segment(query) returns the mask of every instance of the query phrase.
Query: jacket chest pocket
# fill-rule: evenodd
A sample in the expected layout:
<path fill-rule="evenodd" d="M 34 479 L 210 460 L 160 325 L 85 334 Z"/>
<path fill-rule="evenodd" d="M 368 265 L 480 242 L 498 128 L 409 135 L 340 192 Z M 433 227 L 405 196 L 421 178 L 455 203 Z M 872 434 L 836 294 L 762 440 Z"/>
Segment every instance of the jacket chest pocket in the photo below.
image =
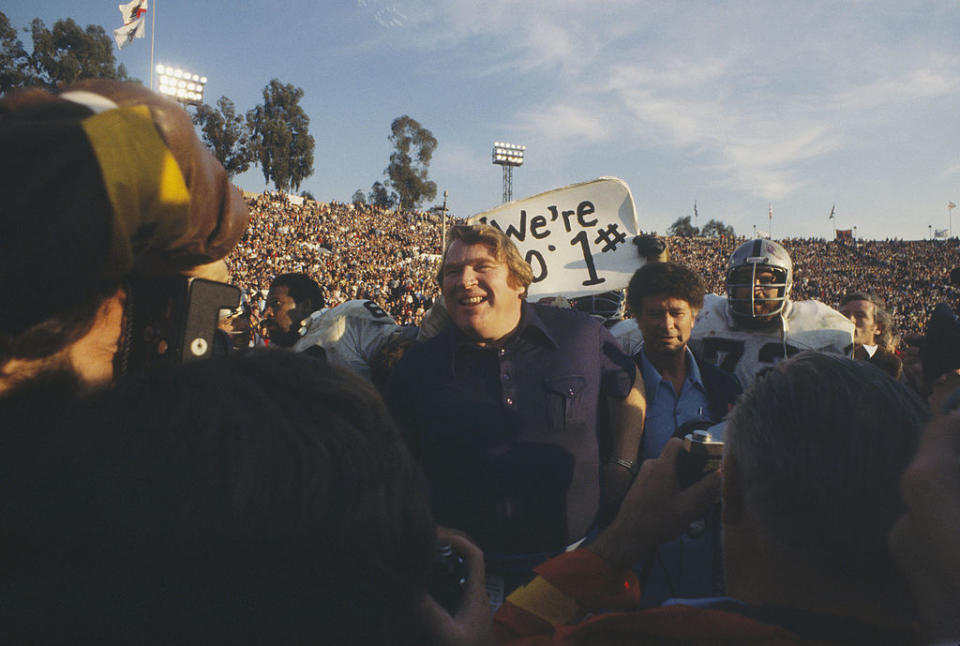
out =
<path fill-rule="evenodd" d="M 585 422 L 584 416 L 587 407 L 584 398 L 584 392 L 586 388 L 586 378 L 578 375 L 544 378 L 544 387 L 546 391 L 547 415 L 550 431 L 556 431 L 569 430 Z"/>

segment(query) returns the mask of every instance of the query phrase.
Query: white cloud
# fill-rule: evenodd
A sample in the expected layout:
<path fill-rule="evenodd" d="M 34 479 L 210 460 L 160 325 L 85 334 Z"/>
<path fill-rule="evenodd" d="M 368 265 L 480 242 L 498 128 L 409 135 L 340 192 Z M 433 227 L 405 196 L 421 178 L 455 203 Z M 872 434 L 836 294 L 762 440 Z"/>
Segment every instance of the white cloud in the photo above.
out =
<path fill-rule="evenodd" d="M 490 164 L 490 157 L 478 154 L 475 148 L 455 144 L 445 145 L 437 149 L 432 164 L 432 171 L 437 173 L 455 175 L 466 178 L 474 178 L 478 168 L 483 168 Z"/>
<path fill-rule="evenodd" d="M 740 165 L 751 165 L 765 168 L 787 166 L 793 162 L 805 160 L 830 152 L 837 147 L 837 139 L 829 135 L 828 130 L 822 126 L 800 127 L 796 132 L 768 132 L 758 136 L 742 135 L 724 145 L 725 152 L 733 164 Z"/>
<path fill-rule="evenodd" d="M 359 7 L 364 10 L 381 26 L 390 29 L 403 27 L 407 21 L 407 18 L 400 9 L 398 5 L 394 3 L 385 2 L 381 0 L 357 0 Z"/>
<path fill-rule="evenodd" d="M 606 89 L 623 91 L 648 86 L 665 88 L 684 89 L 698 88 L 709 82 L 722 79 L 728 68 L 727 63 L 717 58 L 709 58 L 701 60 L 682 60 L 672 59 L 656 65 L 624 64 L 615 64 L 603 84 Z"/>
<path fill-rule="evenodd" d="M 616 154 L 636 155 L 653 148 L 669 154 L 711 184 L 772 201 L 785 199 L 809 186 L 808 168 L 839 150 L 854 151 L 865 145 L 864 129 L 870 129 L 873 140 L 925 125 L 912 108 L 955 95 L 960 84 L 960 62 L 943 39 L 928 38 L 918 28 L 934 28 L 936 20 L 894 1 L 841 4 L 821 2 L 758 6 L 755 2 L 608 2 L 487 0 L 408 0 L 395 3 L 405 17 L 404 29 L 394 34 L 402 46 L 458 57 L 458 74 L 475 77 L 496 74 L 510 97 L 496 118 L 513 122 L 539 149 L 559 157 L 615 142 Z M 940 8 L 940 21 L 954 13 Z M 944 173 L 951 176 L 960 172 L 955 165 Z"/>
<path fill-rule="evenodd" d="M 529 110 L 520 114 L 518 120 L 519 129 L 533 137 L 541 138 L 554 143 L 568 142 L 571 147 L 598 142 L 607 139 L 611 134 L 608 124 L 593 110 L 573 105 L 553 105 L 544 110 Z"/>
<path fill-rule="evenodd" d="M 906 72 L 895 78 L 883 78 L 854 87 L 840 93 L 834 99 L 835 108 L 851 112 L 866 110 L 913 102 L 919 99 L 935 98 L 954 92 L 958 84 L 957 79 L 926 68 L 919 68 Z"/>
<path fill-rule="evenodd" d="M 960 175 L 960 163 L 948 167 L 940 174 L 939 179 L 943 180 L 952 178 L 952 177 Z"/>

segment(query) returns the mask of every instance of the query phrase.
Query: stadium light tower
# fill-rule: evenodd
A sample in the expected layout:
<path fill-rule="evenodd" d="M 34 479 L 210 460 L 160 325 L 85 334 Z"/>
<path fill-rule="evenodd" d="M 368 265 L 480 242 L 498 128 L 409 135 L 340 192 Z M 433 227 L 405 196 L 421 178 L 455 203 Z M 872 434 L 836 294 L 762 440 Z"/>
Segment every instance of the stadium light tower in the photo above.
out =
<path fill-rule="evenodd" d="M 158 76 L 158 92 L 186 105 L 199 105 L 203 103 L 204 88 L 207 82 L 207 77 L 162 64 L 158 64 L 155 69 Z"/>
<path fill-rule="evenodd" d="M 522 165 L 524 160 L 524 152 L 527 146 L 500 142 L 495 142 L 492 155 L 492 163 L 503 167 L 503 202 L 506 203 L 512 200 L 512 171 L 514 167 L 518 167 Z"/>

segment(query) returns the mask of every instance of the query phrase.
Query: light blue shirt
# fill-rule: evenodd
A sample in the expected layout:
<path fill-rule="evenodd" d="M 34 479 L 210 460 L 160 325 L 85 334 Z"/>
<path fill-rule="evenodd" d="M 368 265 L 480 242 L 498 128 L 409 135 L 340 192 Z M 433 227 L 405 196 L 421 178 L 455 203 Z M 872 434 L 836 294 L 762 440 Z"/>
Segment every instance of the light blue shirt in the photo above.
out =
<path fill-rule="evenodd" d="M 715 516 L 707 521 L 709 530 L 694 539 L 685 533 L 680 537 L 659 546 L 654 560 L 644 567 L 639 563 L 634 569 L 642 576 L 646 576 L 641 606 L 656 606 L 669 597 L 705 597 L 715 594 L 715 577 L 718 570 L 718 513 L 714 510 L 707 516 Z M 659 456 L 664 446 L 678 428 L 690 420 L 710 417 L 706 392 L 700 371 L 691 351 L 686 348 L 687 374 L 678 396 L 670 381 L 663 378 L 641 349 L 640 365 L 647 399 L 647 413 L 641 450 L 641 459 L 655 458 Z"/>
<path fill-rule="evenodd" d="M 708 402 L 700 371 L 690 349 L 686 348 L 686 359 L 687 375 L 684 381 L 679 396 L 675 391 L 672 383 L 662 377 L 647 357 L 644 351 L 640 351 L 641 358 L 640 367 L 644 381 L 647 401 L 647 408 L 641 452 L 641 459 L 655 458 L 659 456 L 666 442 L 672 437 L 675 430 L 688 421 L 700 418 L 709 418 Z"/>

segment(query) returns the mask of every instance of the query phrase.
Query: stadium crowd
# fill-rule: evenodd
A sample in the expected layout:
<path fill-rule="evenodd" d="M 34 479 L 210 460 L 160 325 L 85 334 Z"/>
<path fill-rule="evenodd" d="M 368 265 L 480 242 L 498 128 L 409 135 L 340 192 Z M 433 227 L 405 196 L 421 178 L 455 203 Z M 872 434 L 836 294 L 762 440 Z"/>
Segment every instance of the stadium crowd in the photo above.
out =
<path fill-rule="evenodd" d="M 960 290 L 948 280 L 951 270 L 960 265 L 960 257 L 956 241 L 859 240 L 842 242 L 808 238 L 788 238 L 781 241 L 793 259 L 795 269 L 793 293 L 796 300 L 817 299 L 835 307 L 843 295 L 852 291 L 866 291 L 881 298 L 892 315 L 899 333 L 904 336 L 921 335 L 935 303 L 957 303 Z M 668 237 L 668 243 L 674 260 L 694 268 L 703 276 L 709 292 L 723 294 L 725 260 L 740 241 L 736 240 L 722 242 L 701 238 Z"/>
<path fill-rule="evenodd" d="M 282 196 L 267 193 L 249 198 L 251 220 L 245 236 L 227 260 L 234 282 L 255 297 L 265 298 L 272 278 L 280 274 L 292 272 L 309 274 L 324 290 L 329 308 L 354 299 L 373 300 L 400 324 L 417 324 L 433 303 L 437 289 L 434 279 L 440 236 L 438 216 L 420 212 L 398 213 L 384 208 L 361 205 L 306 201 L 298 205 Z"/>
<path fill-rule="evenodd" d="M 400 324 L 418 324 L 437 296 L 435 277 L 439 260 L 440 224 L 438 215 L 416 211 L 402 212 L 362 204 L 320 203 L 307 199 L 301 206 L 275 194 L 248 195 L 251 220 L 246 234 L 227 261 L 234 282 L 256 298 L 265 298 L 272 277 L 289 272 L 304 272 L 313 278 L 324 290 L 328 308 L 352 299 L 373 300 Z M 949 272 L 960 264 L 955 241 L 862 240 L 841 242 L 810 238 L 790 238 L 781 241 L 793 257 L 795 270 L 793 293 L 795 300 L 816 299 L 836 307 L 843 295 L 854 290 L 872 293 L 884 300 L 901 336 L 921 335 L 935 303 L 957 303 L 960 290 L 949 282 Z M 673 260 L 699 271 L 709 293 L 723 294 L 726 259 L 743 238 L 725 240 L 668 236 L 666 240 Z"/>

